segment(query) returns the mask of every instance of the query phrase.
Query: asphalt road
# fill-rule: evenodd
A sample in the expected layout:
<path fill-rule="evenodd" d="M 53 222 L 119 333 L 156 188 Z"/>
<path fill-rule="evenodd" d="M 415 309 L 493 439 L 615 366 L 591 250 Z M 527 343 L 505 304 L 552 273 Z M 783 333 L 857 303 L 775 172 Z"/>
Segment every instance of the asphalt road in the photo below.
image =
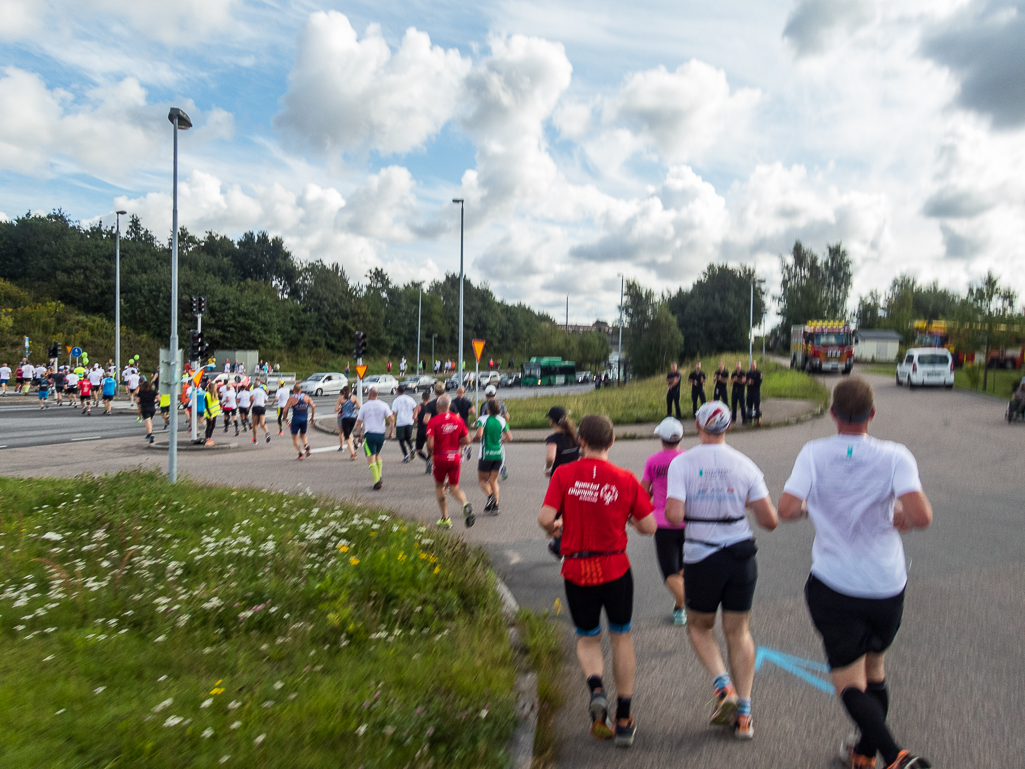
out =
<path fill-rule="evenodd" d="M 1025 611 L 1025 541 L 1020 532 L 1025 471 L 1025 426 L 1005 424 L 1001 402 L 961 391 L 896 389 L 890 377 L 868 376 L 877 389 L 877 415 L 871 433 L 905 443 L 917 457 L 924 486 L 936 513 L 932 528 L 905 536 L 910 577 L 904 623 L 888 659 L 892 727 L 899 741 L 929 757 L 937 767 L 1022 767 L 1025 743 L 1018 717 L 1025 709 L 1023 622 Z M 802 600 L 813 532 L 807 520 L 758 534 L 760 575 L 751 629 L 764 659 L 757 673 L 754 700 L 755 740 L 744 743 L 706 725 L 711 687 L 687 643 L 685 631 L 668 623 L 670 599 L 660 580 L 652 540 L 633 534 L 629 549 L 636 583 L 634 634 L 638 660 L 634 707 L 639 729 L 636 745 L 626 752 L 592 740 L 586 732 L 586 689 L 571 652 L 567 658 L 567 702 L 560 715 L 560 767 L 832 767 L 837 745 L 851 727 L 820 669 L 824 656 Z M 182 453 L 178 472 L 197 479 L 257 488 L 315 492 L 386 507 L 431 524 L 438 517 L 432 486 L 419 461 L 403 466 L 394 443 L 385 447 L 384 490 L 374 493 L 366 466 L 336 451 L 337 438 L 314 431 L 310 439 L 317 453 L 303 462 L 295 461 L 287 436 L 255 444 L 217 432 L 215 440 L 240 443 L 237 451 Z M 544 490 L 542 446 L 512 443 L 508 448 L 509 480 L 502 487 L 502 515 L 479 518 L 474 528 L 453 531 L 484 547 L 521 604 L 556 613 L 564 598 L 558 563 L 548 554 L 535 520 Z M 9 475 L 71 475 L 140 466 L 166 468 L 166 452 L 146 448 L 135 437 L 96 444 L 102 451 L 54 453 L 49 446 L 11 450 L 0 453 L 0 472 Z M 832 422 L 821 419 L 783 428 L 739 433 L 729 442 L 752 457 L 764 471 L 772 496 L 777 499 L 799 449 L 808 440 L 832 433 Z M 621 441 L 612 448 L 612 460 L 638 473 L 657 445 L 652 441 Z M 463 484 L 475 506 L 482 507 L 483 495 L 470 476 Z M 571 651 L 571 629 L 564 610 L 557 616 Z"/>

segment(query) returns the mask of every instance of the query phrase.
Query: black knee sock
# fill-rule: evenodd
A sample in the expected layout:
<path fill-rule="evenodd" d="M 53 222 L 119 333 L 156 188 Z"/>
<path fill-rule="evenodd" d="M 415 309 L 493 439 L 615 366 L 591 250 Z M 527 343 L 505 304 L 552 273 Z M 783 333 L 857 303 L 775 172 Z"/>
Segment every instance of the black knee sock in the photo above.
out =
<path fill-rule="evenodd" d="M 885 715 L 877 699 L 873 696 L 853 687 L 846 687 L 841 694 L 841 699 L 849 714 L 861 731 L 863 742 L 875 747 L 882 756 L 887 766 L 896 760 L 900 751 L 885 723 Z"/>
<path fill-rule="evenodd" d="M 888 713 L 888 693 L 885 680 L 880 682 L 867 682 L 866 694 L 875 699 L 881 707 L 883 714 L 884 720 Z M 855 752 L 863 756 L 869 756 L 874 757 L 876 753 L 876 748 L 874 744 L 863 735 L 855 748 Z"/>
<path fill-rule="evenodd" d="M 592 675 L 587 678 L 587 683 L 591 693 L 593 694 L 597 689 L 603 689 L 603 685 L 602 681 L 601 676 L 597 675 Z"/>
<path fill-rule="evenodd" d="M 632 697 L 617 697 L 617 705 L 616 720 L 625 720 L 630 718 L 630 710 Z"/>

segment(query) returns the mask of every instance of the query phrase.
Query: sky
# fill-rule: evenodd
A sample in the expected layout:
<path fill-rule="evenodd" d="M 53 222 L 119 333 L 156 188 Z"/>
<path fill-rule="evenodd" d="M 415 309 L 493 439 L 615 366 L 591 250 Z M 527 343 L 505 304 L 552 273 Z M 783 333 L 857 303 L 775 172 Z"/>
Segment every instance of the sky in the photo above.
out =
<path fill-rule="evenodd" d="M 778 291 L 779 259 L 798 239 L 818 253 L 841 240 L 855 264 L 851 304 L 904 272 L 961 292 L 990 269 L 1025 298 L 1025 0 L 638 0 L 634 1 L 498 0 L 489 3 L 271 0 L 0 0 L 0 219 L 61 209 L 74 221 L 112 225 L 117 208 L 135 214 L 163 241 L 171 233 L 172 128 L 166 117 L 170 106 L 185 109 L 195 128 L 179 134 L 179 224 L 198 236 L 210 230 L 236 238 L 249 229 L 279 235 L 297 257 L 341 264 L 354 281 L 381 266 L 398 282 L 433 280 L 459 270 L 460 212 L 452 198 L 465 199 L 465 270 L 471 280 L 487 282 L 498 297 L 543 310 L 574 323 L 616 318 L 621 275 L 658 291 L 689 287 L 711 261 L 754 266 L 770 293 Z"/>

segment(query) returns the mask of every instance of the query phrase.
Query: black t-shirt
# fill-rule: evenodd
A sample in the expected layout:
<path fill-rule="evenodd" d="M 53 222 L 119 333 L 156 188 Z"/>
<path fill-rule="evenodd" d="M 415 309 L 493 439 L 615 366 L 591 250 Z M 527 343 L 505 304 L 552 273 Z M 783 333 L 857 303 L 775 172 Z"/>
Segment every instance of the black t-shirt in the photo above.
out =
<path fill-rule="evenodd" d="M 730 377 L 734 389 L 743 389 L 745 385 L 746 372 L 740 371 L 734 371 Z"/>
<path fill-rule="evenodd" d="M 696 370 L 690 373 L 688 379 L 691 385 L 692 389 L 698 389 L 702 388 L 706 380 L 706 376 L 704 372 L 700 372 Z"/>
<path fill-rule="evenodd" d="M 451 406 L 459 415 L 467 426 L 469 429 L 469 412 L 473 405 L 471 401 L 464 397 L 457 397 L 451 400 Z"/>
<path fill-rule="evenodd" d="M 579 457 L 579 444 L 573 441 L 565 434 L 560 431 L 549 436 L 546 440 L 546 445 L 553 444 L 557 447 L 556 456 L 552 468 L 553 473 L 559 466 L 576 461 Z"/>
<path fill-rule="evenodd" d="M 668 387 L 671 388 L 675 388 L 679 387 L 681 379 L 681 375 L 678 371 L 673 373 L 672 371 L 668 373 L 666 378 Z"/>
<path fill-rule="evenodd" d="M 717 369 L 714 375 L 715 383 L 724 385 L 728 382 L 729 378 L 729 373 L 724 369 Z"/>
<path fill-rule="evenodd" d="M 157 390 L 152 389 L 147 391 L 140 391 L 136 396 L 141 410 L 145 412 L 154 410 L 156 401 L 158 394 Z"/>
<path fill-rule="evenodd" d="M 421 403 L 417 419 L 417 427 L 418 431 L 426 431 L 427 424 L 437 413 L 437 400 L 435 399 L 425 403 Z"/>
<path fill-rule="evenodd" d="M 53 381 L 56 387 L 62 387 L 65 385 L 66 377 L 64 373 L 58 372 L 53 375 Z"/>
<path fill-rule="evenodd" d="M 747 385 L 749 394 L 753 394 L 760 395 L 760 387 L 762 380 L 762 371 L 752 369 L 748 371 L 746 375 L 747 381 Z"/>

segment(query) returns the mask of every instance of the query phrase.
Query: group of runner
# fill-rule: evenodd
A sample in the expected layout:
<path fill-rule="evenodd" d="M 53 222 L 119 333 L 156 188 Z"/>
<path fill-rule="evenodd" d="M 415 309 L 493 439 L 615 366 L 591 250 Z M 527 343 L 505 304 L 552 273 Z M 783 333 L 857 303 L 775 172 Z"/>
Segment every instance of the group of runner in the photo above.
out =
<path fill-rule="evenodd" d="M 899 746 L 885 723 L 890 703 L 883 661 L 901 623 L 907 577 L 901 532 L 928 527 L 933 510 L 921 487 L 916 460 L 904 445 L 870 438 L 867 427 L 875 415 L 873 390 L 863 378 L 851 377 L 835 385 L 830 411 L 837 434 L 807 443 L 800 452 L 777 506 L 772 501 L 761 470 L 747 457 L 725 443 L 733 417 L 725 401 L 713 400 L 695 410 L 699 445 L 682 451 L 683 425 L 670 415 L 657 427 L 662 449 L 647 460 L 642 479 L 608 461 L 615 434 L 607 416 L 584 416 L 576 433 L 561 409 L 548 413 L 554 428 L 546 460 L 552 476 L 537 523 L 557 542 L 568 607 L 577 633 L 577 654 L 590 691 L 589 713 L 592 735 L 624 747 L 632 744 L 637 731 L 631 708 L 636 660 L 630 635 L 634 588 L 627 547 L 627 526 L 655 538 L 656 557 L 673 601 L 672 623 L 686 627 L 694 651 L 713 680 L 711 724 L 730 727 L 738 739 L 754 737 L 751 702 L 756 654 L 748 624 L 757 580 L 756 545 L 746 512 L 750 508 L 759 527 L 771 532 L 779 522 L 809 517 L 815 528 L 811 572 L 804 589 L 808 610 L 824 646 L 835 691 L 860 732 L 842 744 L 841 760 L 852 769 L 870 769 L 880 755 L 887 769 L 927 769 L 929 762 Z M 616 705 L 612 708 L 602 677 L 601 614 L 604 609 L 612 647 Z M 724 662 L 714 630 L 719 609 L 730 664 Z M 574 456 L 572 442 L 579 444 L 580 457 Z"/>

